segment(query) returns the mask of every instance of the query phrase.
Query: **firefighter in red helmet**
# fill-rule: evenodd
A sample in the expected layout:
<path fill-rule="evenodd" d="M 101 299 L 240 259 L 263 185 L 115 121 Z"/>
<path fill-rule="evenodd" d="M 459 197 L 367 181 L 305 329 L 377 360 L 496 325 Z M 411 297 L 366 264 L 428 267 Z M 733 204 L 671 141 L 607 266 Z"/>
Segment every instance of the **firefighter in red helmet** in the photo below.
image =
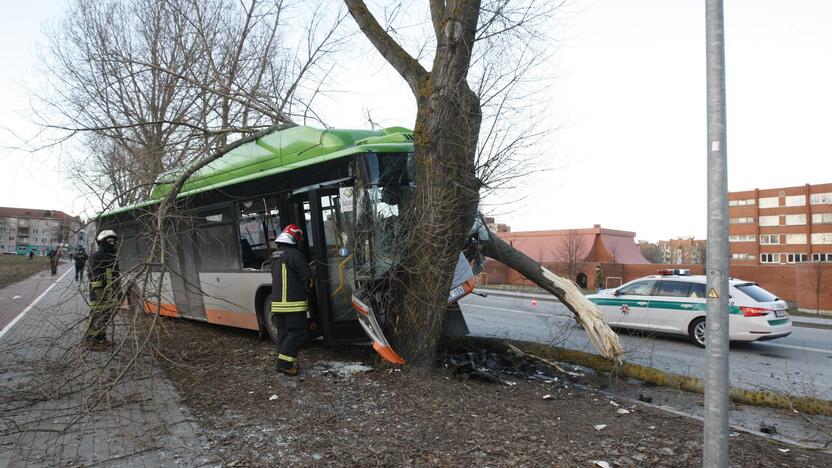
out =
<path fill-rule="evenodd" d="M 297 225 L 289 224 L 276 239 L 277 249 L 273 255 L 272 266 L 272 297 L 270 318 L 278 332 L 278 350 L 277 371 L 290 376 L 297 375 L 299 371 L 298 354 L 301 347 L 308 337 L 308 324 L 307 315 L 309 308 L 307 284 L 315 275 L 313 268 L 308 264 L 298 245 L 302 240 L 303 233 Z"/>

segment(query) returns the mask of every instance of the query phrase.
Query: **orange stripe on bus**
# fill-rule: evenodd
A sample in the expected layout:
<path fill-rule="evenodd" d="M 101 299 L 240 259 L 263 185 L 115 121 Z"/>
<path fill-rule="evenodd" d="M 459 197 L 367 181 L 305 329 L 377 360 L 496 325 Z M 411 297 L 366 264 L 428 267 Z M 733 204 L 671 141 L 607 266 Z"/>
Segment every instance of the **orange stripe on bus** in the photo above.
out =
<path fill-rule="evenodd" d="M 258 322 L 255 314 L 249 313 L 238 312 L 220 309 L 206 309 L 207 322 L 211 323 L 232 326 L 246 329 L 255 330 L 259 330 Z"/>
<path fill-rule="evenodd" d="M 148 301 L 144 301 L 144 309 L 147 313 L 154 314 L 158 311 L 159 315 L 170 317 L 179 317 L 179 313 L 177 308 L 175 305 L 167 303 L 161 303 L 161 308 L 156 302 Z"/>

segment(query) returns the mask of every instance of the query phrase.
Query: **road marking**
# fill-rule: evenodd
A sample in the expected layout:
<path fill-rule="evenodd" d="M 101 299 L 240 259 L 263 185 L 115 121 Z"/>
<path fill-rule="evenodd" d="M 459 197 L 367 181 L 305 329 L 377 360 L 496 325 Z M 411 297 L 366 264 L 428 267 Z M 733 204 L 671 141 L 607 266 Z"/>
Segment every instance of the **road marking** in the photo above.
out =
<path fill-rule="evenodd" d="M 769 346 L 778 347 L 797 350 L 804 351 L 808 351 L 826 354 L 832 355 L 832 350 L 823 349 L 808 347 L 775 343 L 767 343 L 756 343 L 763 346 Z"/>
<path fill-rule="evenodd" d="M 11 322 L 4 328 L 0 332 L 0 339 L 24 316 L 47 294 L 51 291 L 52 288 L 62 280 L 69 273 L 74 270 L 74 268 L 70 268 L 54 282 L 39 296 L 31 303 Z"/>
<path fill-rule="evenodd" d="M 472 307 L 476 307 L 495 310 L 529 315 L 545 317 L 549 317 L 563 319 L 570 319 L 571 317 L 567 316 L 530 312 L 504 308 L 468 303 L 464 303 L 463 306 Z"/>

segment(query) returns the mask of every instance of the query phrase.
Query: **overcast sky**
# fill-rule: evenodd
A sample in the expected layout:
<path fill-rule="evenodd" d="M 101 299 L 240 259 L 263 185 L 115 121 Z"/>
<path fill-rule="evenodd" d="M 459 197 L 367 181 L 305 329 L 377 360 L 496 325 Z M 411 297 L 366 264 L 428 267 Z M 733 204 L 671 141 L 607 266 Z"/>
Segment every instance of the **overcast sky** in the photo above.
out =
<path fill-rule="evenodd" d="M 550 115 L 540 116 L 556 129 L 548 146 L 539 150 L 548 158 L 540 165 L 549 171 L 528 180 L 524 202 L 490 208 L 514 230 L 581 228 L 596 225 L 636 232 L 639 239 L 658 240 L 681 236 L 704 238 L 706 232 L 705 1 L 589 0 L 573 2 L 566 10 L 557 32 L 551 69 L 557 74 L 550 94 L 542 97 L 551 101 Z M 832 0 L 727 0 L 725 9 L 728 113 L 729 191 L 832 182 Z M 43 24 L 59 17 L 64 0 L 1 1 L 0 27 L 0 206 L 60 209 L 75 215 L 90 206 L 72 185 L 66 162 L 78 148 L 71 144 L 35 154 L 16 151 L 20 137 L 33 136 L 27 88 L 37 88 L 37 50 L 44 45 Z M 326 121 L 335 126 L 366 127 L 366 112 L 384 125 L 413 126 L 416 106 L 399 77 L 370 53 L 361 60 L 349 60 L 339 72 L 339 94 L 324 107 Z"/>

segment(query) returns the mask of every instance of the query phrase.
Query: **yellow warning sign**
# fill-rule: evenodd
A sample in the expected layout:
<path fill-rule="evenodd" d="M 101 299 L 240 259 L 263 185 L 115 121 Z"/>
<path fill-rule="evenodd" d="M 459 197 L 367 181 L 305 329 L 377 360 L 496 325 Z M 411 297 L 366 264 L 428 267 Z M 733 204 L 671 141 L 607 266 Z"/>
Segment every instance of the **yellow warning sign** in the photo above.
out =
<path fill-rule="evenodd" d="M 719 298 L 719 295 L 714 288 L 711 288 L 708 293 L 707 297 L 710 298 Z"/>

